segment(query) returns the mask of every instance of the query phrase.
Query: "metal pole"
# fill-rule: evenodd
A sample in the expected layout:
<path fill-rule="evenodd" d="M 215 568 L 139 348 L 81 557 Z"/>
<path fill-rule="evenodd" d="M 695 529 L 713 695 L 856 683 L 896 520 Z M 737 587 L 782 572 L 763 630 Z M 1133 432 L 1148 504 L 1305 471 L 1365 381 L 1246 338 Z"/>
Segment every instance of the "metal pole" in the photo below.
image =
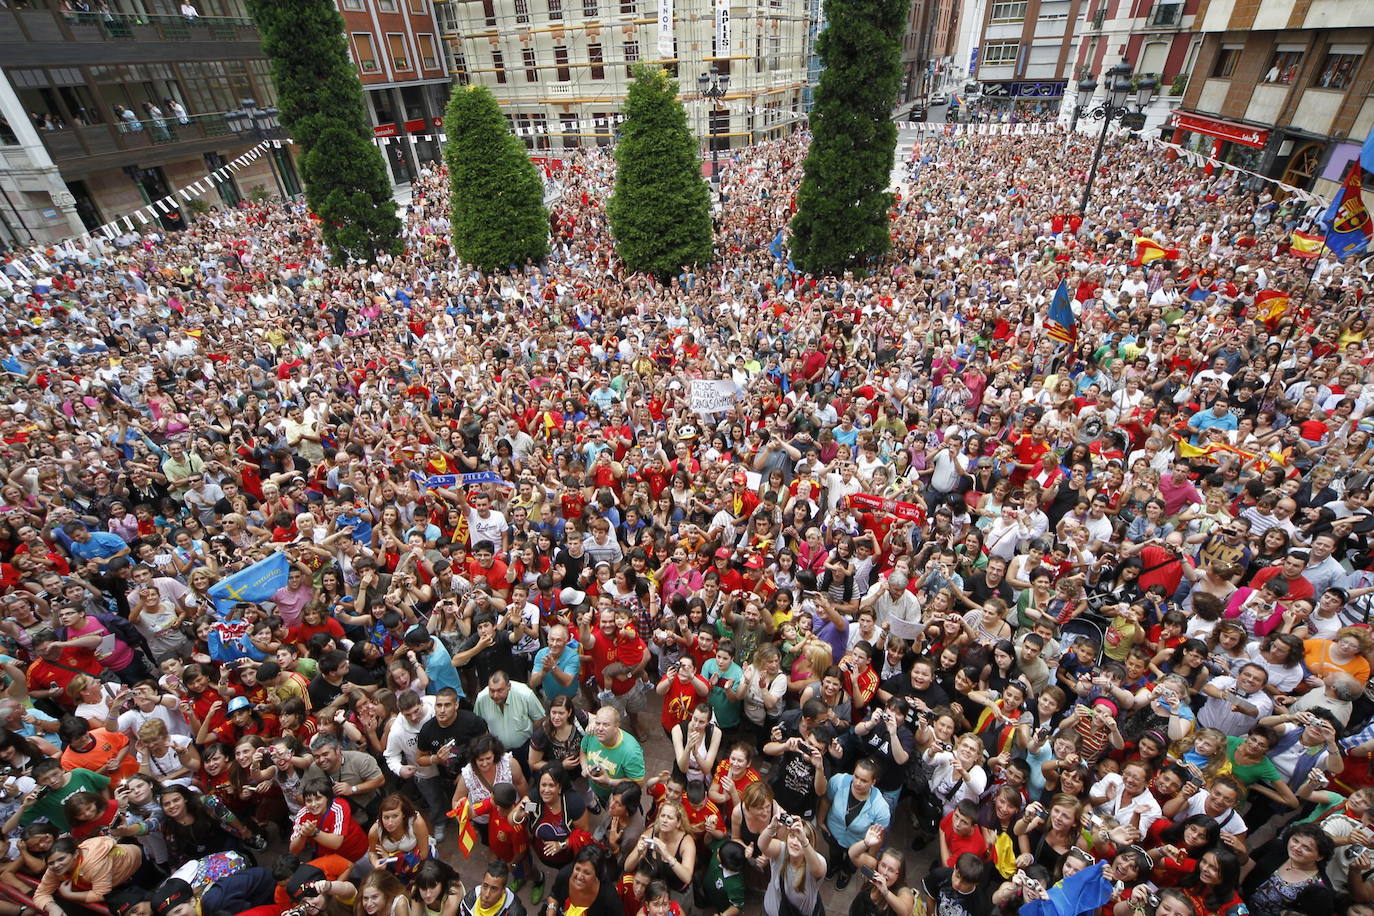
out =
<path fill-rule="evenodd" d="M 1080 207 L 1080 217 L 1086 216 L 1086 211 L 1091 194 L 1097 168 L 1102 154 L 1109 129 L 1113 119 L 1114 110 L 1109 99 L 1104 105 L 1104 119 L 1103 128 L 1092 160 L 1082 201 Z"/>
<path fill-rule="evenodd" d="M 716 108 L 714 101 L 710 117 L 710 132 L 712 151 L 712 182 L 714 187 L 717 203 L 720 198 L 720 186 L 717 124 L 714 116 Z"/>
<path fill-rule="evenodd" d="M 1290 301 L 1290 307 L 1292 314 L 1289 327 L 1274 365 L 1268 394 L 1271 405 L 1276 400 L 1275 393 L 1276 386 L 1281 392 L 1281 374 L 1280 367 L 1285 358 L 1290 345 L 1298 334 L 1299 318 L 1299 307 Z M 1311 259 L 1305 282 L 1300 295 L 1301 305 L 1305 305 L 1320 257 L 1320 255 Z"/>
<path fill-rule="evenodd" d="M 275 160 L 276 149 L 272 147 L 269 141 L 265 149 L 269 162 L 269 166 L 278 189 L 282 200 L 284 201 L 288 198 L 283 181 L 279 175 Z"/>

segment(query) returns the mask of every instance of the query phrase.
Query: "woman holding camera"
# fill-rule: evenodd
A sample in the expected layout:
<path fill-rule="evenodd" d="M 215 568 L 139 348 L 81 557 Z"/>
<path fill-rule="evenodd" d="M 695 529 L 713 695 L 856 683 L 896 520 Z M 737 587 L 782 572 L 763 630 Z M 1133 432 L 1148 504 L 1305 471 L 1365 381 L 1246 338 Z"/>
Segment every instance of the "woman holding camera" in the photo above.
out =
<path fill-rule="evenodd" d="M 625 858 L 624 867 L 625 872 L 633 872 L 642 860 L 647 859 L 655 865 L 655 879 L 665 881 L 678 900 L 689 889 L 695 869 L 697 846 L 689 831 L 689 823 L 686 813 L 679 801 L 665 797 L 659 804 L 656 818 L 652 828 L 644 834 Z"/>
<path fill-rule="evenodd" d="M 759 838 L 760 849 L 772 863 L 771 877 L 765 893 L 764 912 L 776 916 L 821 916 L 825 910 L 820 895 L 820 885 L 827 872 L 827 861 L 815 848 L 816 834 L 811 822 L 788 816 L 792 819 L 784 825 L 781 817 L 770 822 Z"/>
<path fill-rule="evenodd" d="M 1063 862 L 1080 838 L 1079 819 L 1084 804 L 1070 794 L 1053 795 L 1048 806 L 1037 802 L 1029 805 L 1012 830 L 1019 839 L 1019 853 L 1032 855 L 1036 863 L 1057 875 Z"/>
<path fill-rule="evenodd" d="M 905 885 L 905 859 L 902 853 L 892 848 L 882 849 L 885 832 L 875 824 L 868 828 L 863 838 L 849 847 L 848 856 L 866 880 L 850 906 L 849 916 L 911 916 L 916 901 L 914 891 Z"/>

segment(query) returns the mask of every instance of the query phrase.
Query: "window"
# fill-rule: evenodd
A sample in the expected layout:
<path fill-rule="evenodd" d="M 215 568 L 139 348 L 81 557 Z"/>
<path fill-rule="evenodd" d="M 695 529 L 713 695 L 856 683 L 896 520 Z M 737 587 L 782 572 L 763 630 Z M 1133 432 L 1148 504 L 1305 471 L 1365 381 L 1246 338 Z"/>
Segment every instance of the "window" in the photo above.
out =
<path fill-rule="evenodd" d="M 592 79 L 605 79 L 604 59 L 602 45 L 599 43 L 593 43 L 588 45 L 588 52 L 590 64 L 590 74 Z"/>
<path fill-rule="evenodd" d="M 582 0 L 582 9 L 584 17 L 595 18 L 599 15 L 599 0 Z"/>
<path fill-rule="evenodd" d="M 526 48 L 522 52 L 523 64 L 527 83 L 534 83 L 539 81 L 539 76 L 535 50 Z"/>
<path fill-rule="evenodd" d="M 569 63 L 568 47 L 564 46 L 556 46 L 554 49 L 554 54 L 556 69 L 556 79 L 561 82 L 566 82 L 571 79 Z"/>
<path fill-rule="evenodd" d="M 495 10 L 494 0 L 483 0 L 483 7 L 485 22 L 486 26 L 495 26 L 497 22 Z"/>
<path fill-rule="evenodd" d="M 1019 42 L 996 42 L 987 44 L 983 53 L 980 65 L 994 65 L 1015 63 L 1019 50 Z"/>
<path fill-rule="evenodd" d="M 427 12 L 426 0 L 409 0 L 409 8 L 412 13 L 423 15 Z"/>
<path fill-rule="evenodd" d="M 576 114 L 560 114 L 560 123 L 561 145 L 564 149 L 570 149 L 578 147 L 580 143 L 578 120 Z"/>
<path fill-rule="evenodd" d="M 778 71 L 781 67 L 781 52 L 782 38 L 779 36 L 770 36 L 767 41 L 768 50 L 767 63 L 767 69 L 770 71 Z"/>
<path fill-rule="evenodd" d="M 1211 73 L 1211 77 L 1229 79 L 1233 74 L 1242 53 L 1242 47 L 1223 47 L 1218 54 Z"/>
<path fill-rule="evenodd" d="M 1019 22 L 1024 21 L 1027 5 L 1026 0 L 1010 0 L 1010 2 L 996 2 L 992 5 L 991 22 Z"/>
<path fill-rule="evenodd" d="M 613 140 L 614 130 L 612 115 L 606 112 L 597 112 L 592 114 L 593 122 L 593 131 L 595 135 L 597 146 L 602 147 L 608 147 Z"/>
<path fill-rule="evenodd" d="M 396 0 L 378 0 L 378 10 L 381 12 L 386 12 L 393 13 L 397 12 L 397 4 Z"/>
<path fill-rule="evenodd" d="M 497 84 L 504 84 L 507 82 L 503 53 L 498 50 L 492 50 L 493 68 Z"/>
<path fill-rule="evenodd" d="M 1316 82 L 1317 87 L 1328 89 L 1344 89 L 1348 87 L 1353 79 L 1362 57 L 1361 53 L 1344 53 L 1336 51 L 1329 51 L 1322 65 L 1321 70 Z"/>
<path fill-rule="evenodd" d="M 438 67 L 436 47 L 433 36 L 429 34 L 421 33 L 416 36 L 419 43 L 422 66 L 426 69 L 437 69 Z"/>
<path fill-rule="evenodd" d="M 364 73 L 376 73 L 379 69 L 372 33 L 353 33 L 354 43 L 359 68 Z"/>
<path fill-rule="evenodd" d="M 530 21 L 529 17 L 528 0 L 515 0 L 514 5 L 516 22 L 522 24 L 526 24 Z"/>
<path fill-rule="evenodd" d="M 387 40 L 388 49 L 393 68 L 398 71 L 407 71 L 411 69 L 404 35 L 399 33 L 387 33 Z"/>
<path fill-rule="evenodd" d="M 1177 26 L 1181 21 L 1183 8 L 1183 4 L 1174 0 L 1166 0 L 1166 2 L 1160 2 L 1155 8 L 1152 20 L 1152 25 L 1159 27 Z"/>
<path fill-rule="evenodd" d="M 547 0 L 548 4 L 548 15 L 550 20 L 561 20 L 563 17 L 562 0 Z"/>
<path fill-rule="evenodd" d="M 637 14 L 638 10 L 638 5 L 637 0 L 620 0 L 620 12 L 623 14 Z"/>
<path fill-rule="evenodd" d="M 460 50 L 454 53 L 453 64 L 453 74 L 458 84 L 465 86 L 469 84 L 470 80 L 465 56 L 463 52 Z"/>
<path fill-rule="evenodd" d="M 1269 67 L 1263 79 L 1264 83 L 1281 84 L 1287 85 L 1293 83 L 1298 73 L 1300 63 L 1303 56 L 1301 50 L 1285 50 L 1281 49 L 1276 51 L 1271 59 Z"/>
<path fill-rule="evenodd" d="M 528 147 L 538 149 L 547 149 L 549 145 L 547 117 L 541 114 L 535 115 L 516 115 L 516 130 L 518 134 Z"/>
<path fill-rule="evenodd" d="M 632 73 L 633 65 L 640 60 L 639 51 L 639 43 L 636 41 L 624 42 L 623 49 L 623 54 L 626 65 L 626 74 L 627 78 L 632 78 Z"/>
<path fill-rule="evenodd" d="M 364 6 L 363 0 L 343 0 L 342 6 L 345 11 L 363 11 L 365 7 Z"/>

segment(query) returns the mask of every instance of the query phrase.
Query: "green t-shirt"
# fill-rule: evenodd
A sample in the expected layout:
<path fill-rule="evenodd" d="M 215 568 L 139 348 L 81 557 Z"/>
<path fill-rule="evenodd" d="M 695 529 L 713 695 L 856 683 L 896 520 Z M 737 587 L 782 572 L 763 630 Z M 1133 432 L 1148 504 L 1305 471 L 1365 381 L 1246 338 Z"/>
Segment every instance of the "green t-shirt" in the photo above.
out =
<path fill-rule="evenodd" d="M 78 768 L 70 771 L 70 779 L 64 787 L 47 792 L 42 798 L 21 815 L 20 822 L 21 826 L 26 826 L 41 818 L 47 820 L 64 832 L 69 831 L 69 824 L 63 809 L 63 804 L 67 798 L 80 791 L 88 791 L 99 794 L 109 786 L 110 780 L 107 776 L 84 769 Z"/>
<path fill-rule="evenodd" d="M 640 743 L 628 732 L 621 728 L 619 741 L 614 747 L 608 748 L 592 733 L 584 734 L 580 748 L 586 756 L 590 767 L 600 767 L 611 779 L 628 779 L 641 782 L 645 776 L 645 759 Z M 591 787 L 601 801 L 605 802 L 609 797 L 611 789 L 598 782 L 589 780 Z"/>
<path fill-rule="evenodd" d="M 1284 778 L 1273 762 L 1266 755 L 1259 763 L 1251 765 L 1241 765 L 1235 761 L 1235 752 L 1245 739 L 1245 737 L 1227 736 L 1227 755 L 1232 764 L 1232 774 L 1247 787 L 1257 782 L 1284 782 Z"/>
<path fill-rule="evenodd" d="M 721 912 L 731 907 L 743 910 L 746 897 L 745 879 L 742 873 L 725 874 L 719 859 L 719 850 L 726 843 L 731 841 L 727 838 L 715 842 L 711 846 L 711 853 L 705 875 L 704 889 L 707 902 L 714 911 Z"/>
<path fill-rule="evenodd" d="M 726 729 L 732 729 L 740 725 L 742 705 L 740 701 L 731 699 L 726 693 L 724 686 L 717 683 L 720 678 L 727 681 L 731 690 L 738 690 L 743 674 L 742 668 L 736 663 L 732 662 L 727 670 L 721 671 L 716 658 L 709 658 L 702 667 L 701 676 L 709 685 L 708 702 L 713 712 L 717 726 Z"/>

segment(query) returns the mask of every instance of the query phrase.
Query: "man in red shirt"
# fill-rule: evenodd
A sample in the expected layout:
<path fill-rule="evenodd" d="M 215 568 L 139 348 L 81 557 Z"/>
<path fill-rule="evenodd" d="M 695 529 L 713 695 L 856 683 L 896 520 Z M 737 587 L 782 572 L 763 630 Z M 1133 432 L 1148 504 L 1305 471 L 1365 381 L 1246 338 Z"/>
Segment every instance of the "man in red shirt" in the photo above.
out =
<path fill-rule="evenodd" d="M 614 609 L 610 597 L 603 595 L 598 598 L 599 610 L 588 609 L 579 615 L 578 622 L 584 661 L 603 690 L 595 697 L 588 697 L 590 706 L 613 705 L 627 720 L 627 726 L 633 734 L 639 734 L 637 715 L 645 706 L 644 692 L 638 689 L 640 675 L 651 657 L 646 644 L 632 626 L 627 612 Z M 598 627 L 592 630 L 593 613 L 597 615 Z"/>
<path fill-rule="evenodd" d="M 1267 567 L 1256 574 L 1250 584 L 1256 589 L 1262 588 L 1266 583 L 1279 576 L 1288 586 L 1287 601 L 1314 600 L 1315 588 L 1302 574 L 1306 568 L 1309 557 L 1306 551 L 1295 550 L 1288 553 L 1279 565 Z"/>
<path fill-rule="evenodd" d="M 657 685 L 656 692 L 664 698 L 661 711 L 661 723 L 666 733 L 671 733 L 676 726 L 688 720 L 699 706 L 705 710 L 704 721 L 709 723 L 711 716 L 710 707 L 702 703 L 709 691 L 708 684 L 697 674 L 695 662 L 688 656 L 684 656 L 668 668 Z"/>
<path fill-rule="evenodd" d="M 1183 552 L 1183 534 L 1172 531 L 1162 542 L 1154 538 L 1138 543 L 1123 543 L 1121 552 L 1124 558 L 1139 555 L 1144 565 L 1138 580 L 1139 588 L 1146 589 L 1153 585 L 1162 585 L 1166 590 L 1166 594 L 1171 596 L 1177 591 L 1184 572 L 1184 564 L 1192 565 L 1191 561 Z"/>

